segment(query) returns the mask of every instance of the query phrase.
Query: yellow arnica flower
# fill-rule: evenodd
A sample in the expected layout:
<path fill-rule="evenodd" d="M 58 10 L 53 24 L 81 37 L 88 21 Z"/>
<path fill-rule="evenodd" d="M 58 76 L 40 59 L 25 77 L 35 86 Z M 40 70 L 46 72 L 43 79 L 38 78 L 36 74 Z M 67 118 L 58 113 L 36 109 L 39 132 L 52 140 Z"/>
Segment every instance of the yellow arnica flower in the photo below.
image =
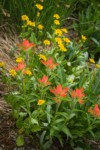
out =
<path fill-rule="evenodd" d="M 62 34 L 62 30 L 60 29 L 56 29 L 55 32 L 56 35 L 61 36 Z"/>
<path fill-rule="evenodd" d="M 30 76 L 32 75 L 32 72 L 28 69 L 27 69 L 23 72 L 26 74 Z"/>
<path fill-rule="evenodd" d="M 43 25 L 40 24 L 37 26 L 39 30 L 42 30 L 43 29 Z"/>
<path fill-rule="evenodd" d="M 24 22 L 25 21 L 29 20 L 28 16 L 26 15 L 22 15 L 21 18 Z"/>
<path fill-rule="evenodd" d="M 41 16 L 40 15 L 40 12 L 37 12 L 37 17 Z"/>
<path fill-rule="evenodd" d="M 34 27 L 35 27 L 35 22 L 29 21 L 31 20 L 27 20 L 27 25 Z"/>
<path fill-rule="evenodd" d="M 66 43 L 70 43 L 71 42 L 69 38 L 63 38 L 63 39 Z"/>
<path fill-rule="evenodd" d="M 35 6 L 40 10 L 44 9 L 42 8 L 44 7 L 40 4 L 36 4 Z"/>
<path fill-rule="evenodd" d="M 73 83 L 73 79 L 71 77 L 69 80 L 70 83 Z"/>
<path fill-rule="evenodd" d="M 59 25 L 60 25 L 60 24 L 59 20 L 54 20 L 54 24 Z"/>
<path fill-rule="evenodd" d="M 58 14 L 54 14 L 53 17 L 57 19 L 61 18 L 60 17 Z"/>
<path fill-rule="evenodd" d="M 95 63 L 94 59 L 90 58 L 89 61 L 94 64 L 95 64 Z"/>
<path fill-rule="evenodd" d="M 66 52 L 67 50 L 63 44 L 58 44 L 59 47 L 61 51 Z"/>
<path fill-rule="evenodd" d="M 17 73 L 16 72 L 14 69 L 10 69 L 9 71 L 10 75 L 14 77 L 14 75 L 15 77 Z"/>
<path fill-rule="evenodd" d="M 68 30 L 65 28 L 60 29 L 65 33 L 68 33 Z"/>
<path fill-rule="evenodd" d="M 55 41 L 59 44 L 63 43 L 62 42 L 61 38 L 58 37 L 58 39 L 56 36 Z"/>
<path fill-rule="evenodd" d="M 43 105 L 45 102 L 45 100 L 38 100 L 37 106 L 38 105 Z"/>
<path fill-rule="evenodd" d="M 22 57 L 18 57 L 17 59 L 16 57 L 16 62 L 19 63 L 23 61 L 23 58 Z"/>
<path fill-rule="evenodd" d="M 0 67 L 5 67 L 5 63 L 4 62 L 0 62 Z"/>
<path fill-rule="evenodd" d="M 45 55 L 41 54 L 39 54 L 39 59 L 41 59 L 45 61 L 47 61 L 47 59 Z"/>
<path fill-rule="evenodd" d="M 86 39 L 86 36 L 82 35 L 81 37 L 83 41 L 86 41 L 87 37 Z"/>
<path fill-rule="evenodd" d="M 31 26 L 35 27 L 35 22 L 31 22 Z"/>
<path fill-rule="evenodd" d="M 42 42 L 46 45 L 50 45 L 50 41 L 49 40 L 45 40 Z"/>
<path fill-rule="evenodd" d="M 100 64 L 96 64 L 96 68 L 100 68 Z"/>

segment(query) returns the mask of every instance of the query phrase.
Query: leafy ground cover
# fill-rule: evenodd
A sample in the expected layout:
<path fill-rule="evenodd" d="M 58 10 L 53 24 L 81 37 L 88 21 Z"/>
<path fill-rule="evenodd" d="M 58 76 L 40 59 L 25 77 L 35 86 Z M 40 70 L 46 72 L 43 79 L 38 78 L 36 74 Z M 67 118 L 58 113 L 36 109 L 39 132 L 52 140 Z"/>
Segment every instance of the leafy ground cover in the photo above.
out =
<path fill-rule="evenodd" d="M 10 105 L 12 109 L 11 113 L 15 120 L 11 122 L 11 127 L 15 127 L 14 134 L 13 134 L 16 141 L 17 146 L 24 148 L 28 149 L 30 142 L 29 137 L 37 143 L 35 148 L 44 150 L 47 149 L 65 149 L 65 147 L 76 150 L 80 149 L 84 149 L 89 150 L 93 149 L 93 143 L 97 145 L 100 138 L 99 134 L 100 120 L 100 62 L 99 57 L 94 60 L 94 54 L 89 52 L 90 47 L 88 43 L 93 42 L 99 46 L 98 40 L 92 38 L 91 42 L 88 37 L 82 33 L 74 38 L 70 36 L 72 32 L 76 33 L 75 30 L 62 24 L 62 18 L 60 10 L 53 11 L 50 18 L 49 27 L 48 31 L 43 22 L 44 18 L 42 18 L 41 13 L 46 14 L 46 4 L 42 0 L 41 3 L 34 3 L 34 8 L 35 12 L 34 21 L 29 15 L 23 14 L 20 16 L 22 24 L 22 30 L 20 36 L 20 41 L 16 42 L 15 46 L 11 48 L 10 55 L 13 59 L 13 65 L 9 66 L 7 62 L 2 60 L 0 63 L 0 73 L 2 82 L 1 86 L 6 85 L 6 90 L 4 94 L 4 98 Z M 1 128 L 3 131 L 3 125 L 5 128 L 5 121 L 10 127 L 10 118 L 4 120 L 1 114 L 2 123 Z M 1 142 L 4 142 L 3 132 L 1 132 Z M 9 136 L 12 136 L 11 132 L 9 132 Z M 72 21 L 69 26 L 73 25 Z M 15 141 L 11 144 L 15 145 Z M 9 144 L 9 138 L 7 138 L 8 142 Z M 99 145 L 96 147 L 99 148 Z M 52 6 L 51 8 L 54 10 Z M 91 7 L 92 10 L 92 4 Z"/>

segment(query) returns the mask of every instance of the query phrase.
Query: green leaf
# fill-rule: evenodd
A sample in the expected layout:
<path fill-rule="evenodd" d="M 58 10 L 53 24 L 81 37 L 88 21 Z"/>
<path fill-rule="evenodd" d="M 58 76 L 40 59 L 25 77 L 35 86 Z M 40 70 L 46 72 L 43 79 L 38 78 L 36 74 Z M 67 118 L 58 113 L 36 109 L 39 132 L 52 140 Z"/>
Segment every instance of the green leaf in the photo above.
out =
<path fill-rule="evenodd" d="M 16 144 L 18 146 L 23 146 L 24 144 L 24 139 L 22 135 L 20 135 L 17 137 Z"/>
<path fill-rule="evenodd" d="M 38 121 L 35 119 L 31 118 L 31 123 L 33 124 L 37 124 L 38 126 Z"/>
<path fill-rule="evenodd" d="M 58 67 L 57 73 L 61 83 L 62 84 L 63 84 L 65 83 L 64 78 L 65 80 L 64 75 L 63 67 L 59 66 Z"/>
<path fill-rule="evenodd" d="M 96 45 L 97 43 L 98 47 L 100 45 L 99 40 L 98 42 L 95 38 L 91 38 Z"/>
<path fill-rule="evenodd" d="M 49 124 L 51 121 L 51 114 L 47 113 L 47 118 Z"/>
<path fill-rule="evenodd" d="M 52 37 L 50 33 L 48 31 L 47 33 L 47 37 L 51 39 L 52 39 Z"/>
<path fill-rule="evenodd" d="M 68 136 L 72 138 L 72 136 L 69 129 L 65 126 L 63 126 L 61 130 Z"/>
<path fill-rule="evenodd" d="M 25 112 L 21 112 L 18 114 L 22 117 L 24 117 L 28 114 Z"/>
<path fill-rule="evenodd" d="M 47 105 L 47 111 L 46 111 L 48 123 L 52 122 L 51 121 L 51 117 L 52 117 L 50 113 L 51 109 L 51 105 Z"/>
<path fill-rule="evenodd" d="M 32 132 L 37 132 L 41 130 L 41 127 L 37 125 L 34 125 L 32 129 L 31 127 Z"/>
<path fill-rule="evenodd" d="M 36 44 L 37 44 L 37 40 L 34 32 L 32 32 L 30 37 L 30 41 L 35 43 Z"/>
<path fill-rule="evenodd" d="M 40 144 L 43 145 L 46 133 L 46 131 L 43 131 L 40 137 Z"/>
<path fill-rule="evenodd" d="M 51 105 L 47 105 L 47 112 L 50 112 L 51 108 Z"/>
<path fill-rule="evenodd" d="M 69 115 L 69 119 L 71 119 L 77 114 L 73 113 Z"/>
<path fill-rule="evenodd" d="M 67 119 L 69 118 L 67 113 L 65 112 L 57 112 L 57 116 L 60 117 L 58 116 L 62 116 Z"/>
<path fill-rule="evenodd" d="M 64 121 L 64 118 L 59 119 L 55 120 L 54 124 L 55 122 L 55 124 L 59 124 L 59 123 Z"/>

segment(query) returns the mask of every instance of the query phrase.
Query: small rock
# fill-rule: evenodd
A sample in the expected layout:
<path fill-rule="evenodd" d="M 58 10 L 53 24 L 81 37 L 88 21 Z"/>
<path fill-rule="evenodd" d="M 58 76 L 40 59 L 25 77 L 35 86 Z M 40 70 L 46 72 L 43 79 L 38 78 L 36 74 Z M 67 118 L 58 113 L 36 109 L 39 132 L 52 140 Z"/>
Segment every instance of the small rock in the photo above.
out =
<path fill-rule="evenodd" d="M 0 150 L 3 150 L 2 146 L 1 148 L 0 146 Z"/>

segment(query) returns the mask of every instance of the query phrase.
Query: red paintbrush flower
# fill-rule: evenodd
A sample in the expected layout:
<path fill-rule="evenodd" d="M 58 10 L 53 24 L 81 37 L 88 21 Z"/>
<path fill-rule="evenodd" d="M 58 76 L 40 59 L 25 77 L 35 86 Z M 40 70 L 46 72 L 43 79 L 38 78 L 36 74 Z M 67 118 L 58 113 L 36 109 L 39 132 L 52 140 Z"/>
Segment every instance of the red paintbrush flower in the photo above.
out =
<path fill-rule="evenodd" d="M 52 58 L 50 56 L 50 59 L 49 57 L 47 61 L 41 60 L 42 64 L 43 64 L 49 68 L 52 69 L 58 65 L 57 63 L 54 63 Z"/>
<path fill-rule="evenodd" d="M 44 85 L 47 86 L 51 84 L 52 83 L 48 82 L 48 76 L 44 75 L 41 80 L 39 77 L 38 81 Z"/>
<path fill-rule="evenodd" d="M 25 39 L 24 39 L 22 44 L 19 44 L 18 47 L 19 47 L 23 50 L 27 50 L 35 46 L 37 44 L 34 44 Z"/>
<path fill-rule="evenodd" d="M 98 104 L 96 104 L 94 108 L 94 115 L 98 117 L 100 117 L 100 110 Z"/>
<path fill-rule="evenodd" d="M 98 105 L 97 103 L 94 107 L 94 109 L 91 108 L 87 111 L 90 112 L 93 116 L 97 117 L 100 117 L 100 110 Z"/>
<path fill-rule="evenodd" d="M 18 63 L 17 67 L 13 68 L 17 71 L 22 70 L 25 68 L 26 65 L 23 60 L 22 62 Z"/>
<path fill-rule="evenodd" d="M 78 89 L 77 87 L 76 90 L 72 91 L 71 95 L 73 99 L 74 98 L 82 99 L 85 95 L 83 92 L 83 88 Z"/>
<path fill-rule="evenodd" d="M 67 87 L 63 89 L 61 85 L 59 83 L 56 88 L 50 89 L 50 92 L 54 94 L 56 96 L 65 97 L 66 96 L 66 92 L 70 89 L 68 88 Z"/>

